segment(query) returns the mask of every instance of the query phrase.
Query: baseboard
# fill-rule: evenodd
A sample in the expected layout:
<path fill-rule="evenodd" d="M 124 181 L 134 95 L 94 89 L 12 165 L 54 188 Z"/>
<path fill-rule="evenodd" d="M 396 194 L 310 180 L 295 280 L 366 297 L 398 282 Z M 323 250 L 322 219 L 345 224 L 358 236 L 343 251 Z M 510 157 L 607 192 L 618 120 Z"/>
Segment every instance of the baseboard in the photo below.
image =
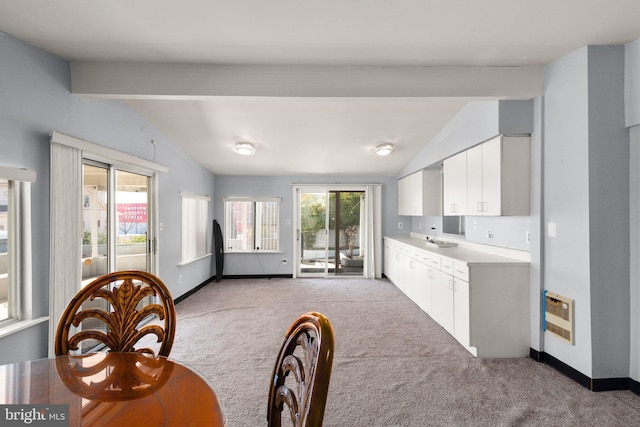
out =
<path fill-rule="evenodd" d="M 550 355 L 530 348 L 530 357 L 538 362 L 547 364 L 568 377 L 572 379 L 581 385 L 595 392 L 619 390 L 630 390 L 636 394 L 640 394 L 640 383 L 630 378 L 615 378 L 593 379 L 583 374 L 565 363 Z"/>
<path fill-rule="evenodd" d="M 291 274 L 281 274 L 277 275 L 223 275 L 222 279 L 246 279 L 265 278 L 269 279 L 274 278 L 291 278 L 294 276 Z M 175 299 L 174 300 L 174 304 L 177 304 L 192 295 L 199 290 L 211 282 L 215 281 L 216 277 L 212 276 L 186 293 Z"/>
<path fill-rule="evenodd" d="M 192 295 L 199 290 L 209 283 L 215 280 L 215 276 L 212 276 L 186 293 L 182 295 L 174 300 L 174 304 L 177 304 Z"/>
<path fill-rule="evenodd" d="M 293 274 L 273 274 L 269 275 L 267 274 L 263 274 L 261 275 L 223 275 L 223 280 L 226 279 L 253 279 L 264 278 L 268 279 L 275 278 L 293 278 Z"/>

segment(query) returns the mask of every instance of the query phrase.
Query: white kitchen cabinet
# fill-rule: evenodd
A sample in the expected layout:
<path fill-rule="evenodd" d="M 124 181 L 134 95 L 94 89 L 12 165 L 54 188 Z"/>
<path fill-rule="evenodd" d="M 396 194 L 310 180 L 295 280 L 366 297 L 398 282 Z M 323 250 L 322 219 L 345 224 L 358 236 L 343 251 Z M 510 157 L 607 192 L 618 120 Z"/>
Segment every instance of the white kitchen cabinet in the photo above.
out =
<path fill-rule="evenodd" d="M 414 251 L 411 256 L 411 275 L 412 299 L 422 310 L 428 313 L 430 311 L 431 301 L 431 284 L 429 277 L 428 257 L 425 251 Z"/>
<path fill-rule="evenodd" d="M 431 317 L 447 331 L 452 335 L 454 331 L 454 317 L 453 284 L 453 277 L 441 271 L 438 276 L 438 280 L 433 284 L 432 291 L 432 308 Z"/>
<path fill-rule="evenodd" d="M 443 160 L 443 215 L 448 216 L 459 216 L 467 214 L 467 153 L 463 152 Z"/>
<path fill-rule="evenodd" d="M 466 264 L 454 260 L 453 283 L 452 289 L 453 293 L 454 319 L 454 337 L 465 347 L 475 354 L 475 350 L 471 348 L 470 337 L 470 327 L 471 323 L 470 314 L 471 310 L 470 305 L 470 285 L 468 282 L 468 268 Z"/>
<path fill-rule="evenodd" d="M 467 269 L 466 265 L 444 257 L 441 262 L 441 269 L 439 281 L 437 285 L 437 290 L 433 295 L 433 308 L 435 317 L 431 316 L 438 322 L 465 347 L 475 354 L 475 350 L 470 348 L 470 320 L 469 315 L 470 311 L 469 300 L 469 283 L 461 279 L 456 271 L 462 271 Z"/>
<path fill-rule="evenodd" d="M 437 216 L 441 215 L 442 209 L 441 171 L 438 169 L 425 169 L 402 178 L 398 180 L 398 215 L 409 216 L 421 216 L 428 215 Z"/>
<path fill-rule="evenodd" d="M 495 257 L 461 248 L 447 248 L 445 256 L 438 254 L 443 250 L 423 248 L 423 242 L 405 238 L 409 243 L 400 243 L 393 238 L 385 238 L 385 250 L 392 247 L 390 256 L 385 255 L 385 273 L 390 280 L 476 357 L 525 357 L 529 351 L 529 263 L 499 257 Z M 393 278 L 387 273 L 405 269 Z M 393 257 L 395 244 L 398 249 Z"/>
<path fill-rule="evenodd" d="M 467 172 L 466 176 L 467 196 L 467 214 L 485 216 L 516 215 L 529 215 L 529 182 L 530 160 L 530 137 L 510 137 L 500 136 L 467 150 Z"/>
<path fill-rule="evenodd" d="M 395 284 L 397 283 L 399 268 L 400 270 L 401 259 L 398 245 L 391 241 L 385 239 L 385 243 L 384 248 L 385 251 L 384 256 L 385 261 L 384 266 L 385 275 Z"/>

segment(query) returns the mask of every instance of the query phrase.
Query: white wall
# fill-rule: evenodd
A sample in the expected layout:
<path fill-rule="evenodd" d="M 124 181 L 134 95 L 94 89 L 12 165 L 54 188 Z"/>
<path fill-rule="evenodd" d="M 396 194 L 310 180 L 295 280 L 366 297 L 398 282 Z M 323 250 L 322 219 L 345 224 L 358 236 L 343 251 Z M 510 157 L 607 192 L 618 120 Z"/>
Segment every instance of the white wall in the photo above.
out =
<path fill-rule="evenodd" d="M 211 260 L 204 260 L 181 268 L 177 267 L 180 257 L 180 201 L 178 193 L 184 191 L 213 195 L 215 180 L 213 176 L 124 103 L 119 101 L 85 99 L 70 94 L 69 62 L 5 34 L 0 34 L 0 164 L 31 169 L 37 172 L 36 183 L 32 186 L 33 270 L 34 297 L 33 312 L 35 317 L 48 316 L 49 250 L 49 134 L 54 130 L 169 166 L 170 172 L 159 176 L 159 219 L 165 229 L 160 234 L 160 265 L 158 274 L 167 284 L 175 299 L 210 277 L 212 270 Z M 43 357 L 47 355 L 47 322 L 0 339 L 0 363 Z M 183 284 L 179 286 L 177 278 L 183 274 Z M 151 140 L 157 141 L 155 152 Z"/>
<path fill-rule="evenodd" d="M 546 289 L 575 300 L 575 347 L 555 338 L 545 338 L 544 351 L 591 377 L 591 316 L 589 262 L 589 210 L 588 187 L 589 178 L 588 161 L 588 80 L 587 69 L 588 51 L 586 47 L 550 63 L 545 69 L 545 101 L 544 126 L 545 130 L 544 183 L 545 222 L 557 224 L 557 237 L 544 237 L 545 263 L 544 281 Z"/>

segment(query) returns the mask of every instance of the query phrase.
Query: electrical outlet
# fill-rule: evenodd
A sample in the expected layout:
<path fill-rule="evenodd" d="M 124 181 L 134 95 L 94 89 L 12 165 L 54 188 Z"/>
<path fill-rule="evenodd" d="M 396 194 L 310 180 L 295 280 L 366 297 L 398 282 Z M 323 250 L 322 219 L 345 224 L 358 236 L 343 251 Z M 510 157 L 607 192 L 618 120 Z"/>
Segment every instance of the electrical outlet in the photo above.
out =
<path fill-rule="evenodd" d="M 282 260 L 282 264 L 287 264 L 287 259 L 285 258 L 283 259 Z"/>
<path fill-rule="evenodd" d="M 182 275 L 179 275 L 178 280 L 179 284 L 182 284 Z"/>
<path fill-rule="evenodd" d="M 398 229 L 402 229 L 403 228 L 403 224 L 402 222 L 398 222 Z"/>
<path fill-rule="evenodd" d="M 486 236 L 488 239 L 492 239 L 493 238 L 493 234 L 491 229 L 487 229 Z"/>
<path fill-rule="evenodd" d="M 530 244 L 531 240 L 531 233 L 530 231 L 526 231 L 525 234 L 526 243 L 529 244 Z"/>

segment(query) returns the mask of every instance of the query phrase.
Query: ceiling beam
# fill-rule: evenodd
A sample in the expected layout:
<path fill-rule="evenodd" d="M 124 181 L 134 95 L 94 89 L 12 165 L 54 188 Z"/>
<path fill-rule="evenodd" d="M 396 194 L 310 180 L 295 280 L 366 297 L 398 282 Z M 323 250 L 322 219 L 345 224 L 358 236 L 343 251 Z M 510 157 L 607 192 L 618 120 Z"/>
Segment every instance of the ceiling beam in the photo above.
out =
<path fill-rule="evenodd" d="M 356 66 L 235 65 L 123 63 L 115 62 L 72 62 L 71 67 L 72 93 L 87 96 L 124 99 L 197 99 L 220 96 L 313 97 L 428 97 L 447 98 L 451 97 L 501 99 L 526 99 L 543 95 L 543 66 L 482 67 Z"/>

